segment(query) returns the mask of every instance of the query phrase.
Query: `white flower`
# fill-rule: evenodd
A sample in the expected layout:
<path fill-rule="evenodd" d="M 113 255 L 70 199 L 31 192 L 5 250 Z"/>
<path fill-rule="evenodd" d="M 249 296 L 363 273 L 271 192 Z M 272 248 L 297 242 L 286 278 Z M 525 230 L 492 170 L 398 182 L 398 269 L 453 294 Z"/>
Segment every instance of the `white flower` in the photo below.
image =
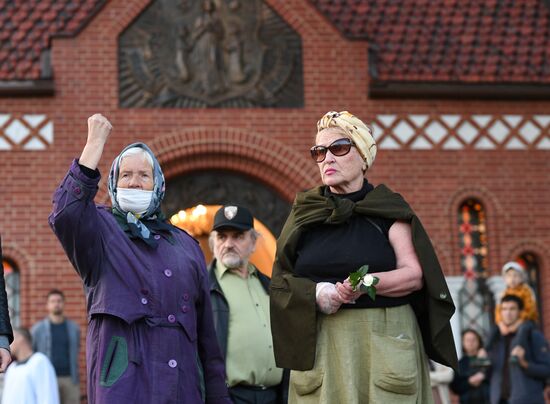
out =
<path fill-rule="evenodd" d="M 374 281 L 374 277 L 372 275 L 368 274 L 363 277 L 363 284 L 367 287 L 372 286 L 372 285 Z"/>

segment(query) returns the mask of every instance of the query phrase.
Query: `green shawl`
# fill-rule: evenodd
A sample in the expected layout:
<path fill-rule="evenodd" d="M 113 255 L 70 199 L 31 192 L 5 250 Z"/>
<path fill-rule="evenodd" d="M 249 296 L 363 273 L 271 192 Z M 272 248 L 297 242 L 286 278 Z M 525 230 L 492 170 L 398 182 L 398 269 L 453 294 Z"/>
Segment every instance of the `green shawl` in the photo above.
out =
<path fill-rule="evenodd" d="M 277 250 L 270 288 L 270 302 L 271 324 L 276 362 L 279 367 L 297 370 L 308 370 L 313 368 L 316 348 L 316 321 L 317 315 L 315 293 L 316 283 L 306 278 L 294 275 L 293 270 L 298 242 L 302 233 L 310 226 L 316 224 L 337 224 L 345 222 L 351 215 L 355 214 L 386 218 L 405 221 L 411 224 L 413 244 L 423 270 L 424 287 L 411 295 L 411 304 L 416 314 L 421 331 L 426 352 L 431 359 L 451 367 L 457 370 L 457 356 L 449 320 L 454 312 L 455 308 L 442 271 L 430 240 L 420 221 L 406 201 L 399 195 L 382 184 L 367 194 L 364 199 L 355 203 L 347 199 L 324 196 L 324 185 L 297 195 L 290 214 L 277 241 Z"/>

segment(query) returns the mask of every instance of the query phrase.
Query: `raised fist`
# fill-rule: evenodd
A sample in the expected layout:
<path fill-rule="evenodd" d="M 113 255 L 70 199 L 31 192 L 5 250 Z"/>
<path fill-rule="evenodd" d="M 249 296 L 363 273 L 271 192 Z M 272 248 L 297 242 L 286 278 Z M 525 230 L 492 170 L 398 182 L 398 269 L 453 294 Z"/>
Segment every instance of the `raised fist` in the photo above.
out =
<path fill-rule="evenodd" d="M 112 129 L 112 125 L 107 118 L 100 114 L 95 114 L 88 118 L 88 141 L 99 141 L 105 143 Z"/>

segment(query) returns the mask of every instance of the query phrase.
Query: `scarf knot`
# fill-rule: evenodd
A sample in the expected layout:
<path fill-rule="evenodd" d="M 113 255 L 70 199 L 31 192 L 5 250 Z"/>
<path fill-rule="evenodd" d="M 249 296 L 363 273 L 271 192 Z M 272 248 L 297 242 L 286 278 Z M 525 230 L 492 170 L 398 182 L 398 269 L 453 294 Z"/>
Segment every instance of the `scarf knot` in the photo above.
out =
<path fill-rule="evenodd" d="M 355 203 L 349 199 L 343 198 L 338 198 L 331 195 L 328 199 L 332 206 L 332 210 L 329 217 L 325 221 L 325 223 L 330 224 L 340 224 L 345 222 L 353 215 L 355 208 Z"/>

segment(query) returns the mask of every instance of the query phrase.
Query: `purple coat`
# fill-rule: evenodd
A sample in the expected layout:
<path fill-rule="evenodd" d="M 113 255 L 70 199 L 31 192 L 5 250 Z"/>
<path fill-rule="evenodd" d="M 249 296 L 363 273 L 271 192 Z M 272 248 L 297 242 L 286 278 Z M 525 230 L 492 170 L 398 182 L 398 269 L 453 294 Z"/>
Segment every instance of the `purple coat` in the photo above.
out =
<path fill-rule="evenodd" d="M 59 239 L 69 259 L 83 280 L 86 292 L 89 321 L 87 341 L 88 400 L 89 404 L 125 402 L 154 403 L 230 403 L 226 386 L 224 364 L 214 330 L 207 274 L 204 258 L 197 242 L 184 232 L 177 230 L 172 232 L 172 240 L 155 234 L 159 244 L 157 249 L 152 249 L 140 240 L 130 239 L 121 229 L 109 209 L 93 204 L 99 178 L 90 178 L 84 174 L 75 159 L 53 198 L 54 207 L 49 219 L 50 225 Z"/>

